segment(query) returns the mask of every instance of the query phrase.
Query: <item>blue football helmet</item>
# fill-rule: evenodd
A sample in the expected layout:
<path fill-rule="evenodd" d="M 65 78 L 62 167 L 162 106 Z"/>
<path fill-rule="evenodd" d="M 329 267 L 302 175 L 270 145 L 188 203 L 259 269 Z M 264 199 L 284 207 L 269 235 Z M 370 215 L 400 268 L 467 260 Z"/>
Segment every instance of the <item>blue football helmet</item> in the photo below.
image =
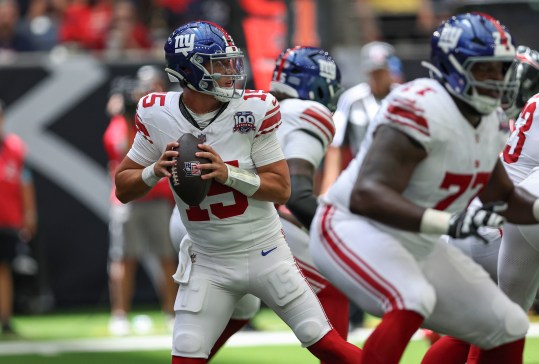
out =
<path fill-rule="evenodd" d="M 502 105 L 507 115 L 511 118 L 516 118 L 529 99 L 536 94 L 539 93 L 539 52 L 536 51 L 526 46 L 519 46 L 517 49 L 516 58 L 513 65 L 514 69 L 513 77 L 519 83 L 519 87 L 515 92 L 517 96 L 509 94 L 502 101 Z"/>
<path fill-rule="evenodd" d="M 515 56 L 515 46 L 511 35 L 506 28 L 497 20 L 486 14 L 480 13 L 468 13 L 454 16 L 444 22 L 435 30 L 431 39 L 431 63 L 422 62 L 428 68 L 432 77 L 438 79 L 452 95 L 457 97 L 470 105 L 482 115 L 486 115 L 494 111 L 501 103 L 502 96 L 511 93 L 518 85 L 513 76 L 511 66 Z M 479 81 L 474 78 L 471 68 L 480 62 L 504 62 L 504 79 Z M 500 96 L 495 98 L 479 94 L 478 88 L 497 91 Z"/>
<path fill-rule="evenodd" d="M 271 91 L 282 93 L 291 97 L 316 101 L 324 105 L 333 112 L 336 108 L 337 99 L 342 92 L 341 81 L 341 74 L 337 65 L 328 52 L 316 47 L 296 46 L 297 47 L 287 49 L 280 54 L 277 59 L 270 88 Z"/>
<path fill-rule="evenodd" d="M 217 24 L 206 21 L 194 21 L 177 28 L 168 38 L 164 47 L 167 65 L 165 69 L 172 81 L 181 82 L 185 86 L 199 92 L 212 95 L 219 101 L 226 102 L 242 96 L 244 91 L 246 75 L 244 68 L 244 54 L 235 44 L 230 35 Z"/>

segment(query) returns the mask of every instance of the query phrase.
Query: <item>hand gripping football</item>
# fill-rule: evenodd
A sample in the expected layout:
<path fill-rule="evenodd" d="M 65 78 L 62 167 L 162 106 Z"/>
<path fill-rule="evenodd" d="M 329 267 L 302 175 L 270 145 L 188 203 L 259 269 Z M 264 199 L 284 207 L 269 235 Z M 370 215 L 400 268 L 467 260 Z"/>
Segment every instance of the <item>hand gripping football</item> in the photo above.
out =
<path fill-rule="evenodd" d="M 176 159 L 176 163 L 170 168 L 171 176 L 169 178 L 171 187 L 181 200 L 190 206 L 196 206 L 205 198 L 211 185 L 211 179 L 205 180 L 200 178 L 202 174 L 210 173 L 210 170 L 202 170 L 198 168 L 198 164 L 212 163 L 209 159 L 194 156 L 196 152 L 201 151 L 197 146 L 200 142 L 193 134 L 187 133 L 178 138 L 179 147 L 178 149 L 179 155 Z"/>

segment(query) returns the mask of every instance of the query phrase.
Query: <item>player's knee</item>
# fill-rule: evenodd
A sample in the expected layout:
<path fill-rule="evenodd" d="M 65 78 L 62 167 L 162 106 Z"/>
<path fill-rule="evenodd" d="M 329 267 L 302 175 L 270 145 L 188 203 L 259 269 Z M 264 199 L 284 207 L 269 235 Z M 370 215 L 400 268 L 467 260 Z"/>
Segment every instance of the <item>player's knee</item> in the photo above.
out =
<path fill-rule="evenodd" d="M 507 333 L 511 336 L 517 338 L 521 338 L 525 336 L 529 328 L 529 322 L 527 314 L 517 305 L 515 303 L 515 309 L 510 311 L 509 314 L 505 316 L 505 328 Z"/>
<path fill-rule="evenodd" d="M 499 341 L 493 342 L 491 346 L 496 346 L 517 340 L 525 336 L 529 328 L 529 320 L 527 314 L 523 311 L 521 307 L 511 301 L 506 309 L 496 312 L 498 317 L 501 319 L 502 323 L 500 327 L 503 331 Z M 502 305 L 497 305 L 495 300 L 492 305 L 499 307 Z"/>
<path fill-rule="evenodd" d="M 489 330 L 479 337 L 477 345 L 482 348 L 489 349 L 504 344 L 515 341 L 524 337 L 529 329 L 529 321 L 526 312 L 518 305 L 510 301 L 505 297 L 500 297 L 500 298 L 493 300 L 491 306 L 496 318 L 491 322 L 495 324 L 495 328 Z"/>
<path fill-rule="evenodd" d="M 302 344 L 302 346 L 307 347 L 317 342 L 328 331 L 329 325 L 324 325 L 322 321 L 311 319 L 305 319 L 297 324 L 293 329 L 295 334 Z"/>
<path fill-rule="evenodd" d="M 260 299 L 255 296 L 248 294 L 243 297 L 236 305 L 233 313 L 232 314 L 232 319 L 241 320 L 247 320 L 252 318 L 258 311 L 260 307 Z"/>
<path fill-rule="evenodd" d="M 204 345 L 204 339 L 200 333 L 196 332 L 176 332 L 174 336 L 173 347 L 173 355 L 182 356 L 192 357 L 196 355 L 202 355 L 206 357 L 208 356 L 208 353 L 204 353 L 203 343 Z"/>

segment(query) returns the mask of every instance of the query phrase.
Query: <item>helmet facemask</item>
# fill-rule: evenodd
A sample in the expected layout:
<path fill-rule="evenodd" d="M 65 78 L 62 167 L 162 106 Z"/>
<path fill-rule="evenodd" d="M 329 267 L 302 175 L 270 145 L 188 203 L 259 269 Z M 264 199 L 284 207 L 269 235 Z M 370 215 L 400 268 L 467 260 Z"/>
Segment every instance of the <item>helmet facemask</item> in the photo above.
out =
<path fill-rule="evenodd" d="M 466 80 L 467 88 L 464 92 L 457 92 L 453 94 L 472 106 L 478 112 L 483 115 L 487 115 L 491 113 L 498 107 L 502 106 L 502 98 L 506 102 L 515 97 L 519 84 L 514 75 L 515 69 L 511 58 L 503 62 L 503 80 L 476 80 L 472 68 L 480 66 L 480 63 L 493 62 L 501 62 L 500 57 L 493 58 L 483 57 L 470 57 L 465 62 L 462 67 L 464 69 L 463 76 Z M 481 93 L 480 90 L 487 91 L 494 91 L 498 96 L 494 97 Z"/>
<path fill-rule="evenodd" d="M 515 56 L 515 46 L 510 33 L 500 22 L 486 14 L 480 13 L 468 13 L 454 16 L 442 23 L 433 33 L 431 40 L 431 63 L 423 63 L 429 70 L 432 77 L 438 79 L 451 94 L 473 107 L 477 112 L 483 115 L 489 114 L 502 104 L 502 97 L 510 100 L 518 86 L 518 82 L 514 77 L 514 70 L 511 66 Z M 486 64 L 495 62 L 503 64 L 503 69 L 494 68 L 500 65 Z M 486 79 L 488 76 L 495 79 Z"/>
<path fill-rule="evenodd" d="M 204 74 L 198 85 L 201 92 L 213 95 L 218 101 L 225 102 L 242 97 L 245 89 L 245 82 L 246 76 L 244 66 L 244 55 L 240 50 L 232 53 L 212 54 L 207 54 L 197 53 L 191 58 L 191 62 L 197 67 L 202 70 Z"/>
<path fill-rule="evenodd" d="M 165 68 L 167 72 L 179 80 L 184 80 L 191 89 L 214 96 L 218 101 L 225 102 L 242 97 L 245 89 L 246 79 L 246 75 L 244 65 L 244 57 L 243 52 L 236 50 L 235 52 L 211 54 L 196 53 L 190 58 L 190 62 L 203 73 L 198 85 L 193 85 L 187 81 L 187 79 L 180 74 L 169 68 Z"/>
<path fill-rule="evenodd" d="M 179 81 L 183 87 L 187 87 L 195 91 L 211 95 L 220 102 L 227 102 L 233 99 L 242 97 L 245 87 L 246 74 L 244 68 L 244 54 L 234 43 L 229 34 L 217 24 L 205 21 L 194 21 L 177 28 L 168 38 L 164 47 L 167 64 L 166 70 L 172 82 Z"/>
<path fill-rule="evenodd" d="M 502 105 L 508 117 L 516 119 L 522 109 L 531 97 L 532 97 L 539 92 L 539 53 L 526 46 L 519 46 L 517 50 L 517 56 L 513 64 L 513 73 L 512 75 L 515 81 L 519 83 L 519 88 L 511 94 L 503 96 Z"/>

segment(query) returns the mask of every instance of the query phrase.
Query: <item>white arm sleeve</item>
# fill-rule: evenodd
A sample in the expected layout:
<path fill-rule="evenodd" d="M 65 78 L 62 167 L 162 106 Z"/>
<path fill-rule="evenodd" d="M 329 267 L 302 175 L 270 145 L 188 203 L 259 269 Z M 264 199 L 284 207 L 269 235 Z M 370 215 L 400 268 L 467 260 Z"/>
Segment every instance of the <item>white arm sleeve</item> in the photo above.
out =
<path fill-rule="evenodd" d="M 332 147 L 341 147 L 344 143 L 346 131 L 348 123 L 348 114 L 349 110 L 346 111 L 337 109 L 333 115 L 333 119 L 335 126 L 335 134 L 333 140 L 331 144 Z"/>
<path fill-rule="evenodd" d="M 255 166 L 262 166 L 270 164 L 284 159 L 284 155 L 278 141 L 277 136 L 275 132 L 270 133 L 266 134 L 256 137 L 252 145 L 251 155 L 253 162 Z"/>

